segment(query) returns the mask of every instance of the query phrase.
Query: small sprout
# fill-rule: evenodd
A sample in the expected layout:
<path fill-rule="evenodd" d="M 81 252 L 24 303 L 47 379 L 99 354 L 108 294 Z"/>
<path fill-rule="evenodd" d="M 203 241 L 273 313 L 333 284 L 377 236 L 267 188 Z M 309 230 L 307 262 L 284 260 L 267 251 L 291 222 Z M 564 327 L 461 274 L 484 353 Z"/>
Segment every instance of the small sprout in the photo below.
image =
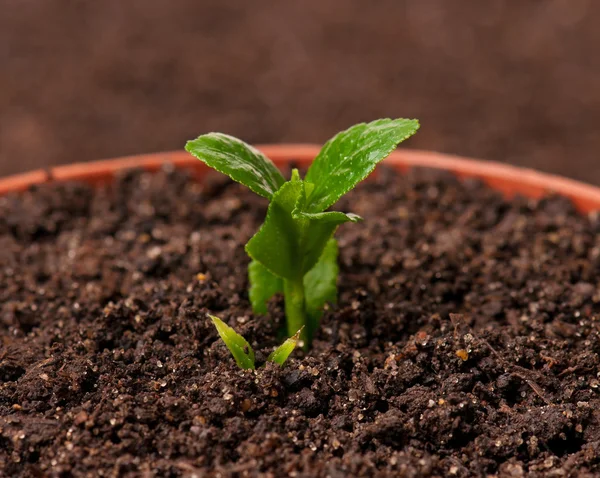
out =
<path fill-rule="evenodd" d="M 232 328 L 217 317 L 211 315 L 210 317 L 220 336 L 233 356 L 239 367 L 243 369 L 255 369 L 255 359 L 254 352 L 248 342 Z"/>
<path fill-rule="evenodd" d="M 419 127 L 418 120 L 402 119 L 381 119 L 368 123 L 361 123 L 339 133 L 327 142 L 314 160 L 303 181 L 297 169 L 292 172 L 291 178 L 288 182 L 273 163 L 259 151 L 236 138 L 219 133 L 209 133 L 187 143 L 185 149 L 195 157 L 214 169 L 227 175 L 270 201 L 265 222 L 246 245 L 246 251 L 252 260 L 249 266 L 250 298 L 254 313 L 267 313 L 267 300 L 277 293 L 284 294 L 288 336 L 292 336 L 303 327 L 302 338 L 307 347 L 314 336 L 326 303 L 335 303 L 337 297 L 338 247 L 333 235 L 340 224 L 362 220 L 357 215 L 327 210 L 373 171 L 377 164 L 387 157 L 401 142 L 415 134 Z"/>
<path fill-rule="evenodd" d="M 283 365 L 289 356 L 295 348 L 297 344 L 300 339 L 302 329 L 298 331 L 292 337 L 287 339 L 284 343 L 277 348 L 268 356 L 267 360 L 278 364 Z"/>
<path fill-rule="evenodd" d="M 209 315 L 219 334 L 234 358 L 238 366 L 243 369 L 255 370 L 255 354 L 249 343 L 239 334 L 232 328 L 217 317 Z M 301 330 L 299 330 L 294 336 L 288 339 L 268 356 L 267 360 L 278 364 L 283 365 L 296 346 L 300 338 Z"/>

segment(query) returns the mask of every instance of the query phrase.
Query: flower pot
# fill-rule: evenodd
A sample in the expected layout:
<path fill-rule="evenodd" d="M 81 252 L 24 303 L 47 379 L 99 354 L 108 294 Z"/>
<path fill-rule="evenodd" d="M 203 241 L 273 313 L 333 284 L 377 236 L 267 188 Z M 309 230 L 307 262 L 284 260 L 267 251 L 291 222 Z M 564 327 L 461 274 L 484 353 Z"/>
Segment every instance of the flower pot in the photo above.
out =
<path fill-rule="evenodd" d="M 480 161 L 434 152 L 411 150 L 401 150 L 391 154 L 385 163 L 400 170 L 405 170 L 412 167 L 425 167 L 449 171 L 461 178 L 479 178 L 491 187 L 502 192 L 509 197 L 518 194 L 533 198 L 538 198 L 549 193 L 555 193 L 569 198 L 581 212 L 588 212 L 600 209 L 600 188 L 573 180 L 531 170 L 488 161 Z M 140 167 L 149 170 L 156 170 L 167 161 L 178 167 L 189 168 L 200 177 L 208 170 L 205 165 L 185 152 L 181 151 L 134 156 L 54 167 L 48 170 L 40 170 L 0 179 L 0 194 L 23 190 L 32 185 L 42 183 L 52 179 L 60 181 L 73 180 L 96 183 L 108 180 L 119 170 Z M 313 145 L 264 145 L 258 147 L 278 165 L 282 167 L 292 161 L 300 165 L 308 165 L 316 155 L 320 148 Z"/>

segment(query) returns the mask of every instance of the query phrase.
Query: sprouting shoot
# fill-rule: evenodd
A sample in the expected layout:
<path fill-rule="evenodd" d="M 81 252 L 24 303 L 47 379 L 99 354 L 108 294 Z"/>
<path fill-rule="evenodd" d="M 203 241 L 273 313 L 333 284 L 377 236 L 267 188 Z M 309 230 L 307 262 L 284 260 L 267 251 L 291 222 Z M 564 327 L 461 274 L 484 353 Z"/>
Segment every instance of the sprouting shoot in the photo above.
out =
<path fill-rule="evenodd" d="M 339 225 L 346 222 L 357 222 L 361 220 L 357 215 L 327 210 L 373 171 L 377 164 L 387 157 L 401 142 L 415 134 L 419 127 L 418 121 L 409 119 L 381 119 L 368 123 L 361 123 L 337 134 L 325 144 L 302 179 L 296 169 L 287 181 L 274 164 L 258 150 L 238 139 L 221 133 L 208 133 L 186 143 L 186 150 L 204 163 L 247 187 L 270 201 L 265 222 L 245 246 L 251 260 L 248 271 L 250 284 L 249 296 L 255 313 L 267 313 L 267 301 L 277 293 L 284 295 L 288 337 L 293 337 L 301 328 L 303 342 L 309 346 L 317 329 L 326 302 L 335 303 L 337 298 L 338 246 L 334 233 Z"/>

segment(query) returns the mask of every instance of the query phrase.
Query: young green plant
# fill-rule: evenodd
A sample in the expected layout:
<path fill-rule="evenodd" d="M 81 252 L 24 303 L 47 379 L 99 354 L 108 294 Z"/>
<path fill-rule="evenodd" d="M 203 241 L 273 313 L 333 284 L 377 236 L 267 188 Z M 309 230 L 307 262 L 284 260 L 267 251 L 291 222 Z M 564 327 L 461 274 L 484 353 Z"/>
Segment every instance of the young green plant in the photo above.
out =
<path fill-rule="evenodd" d="M 335 303 L 337 297 L 338 245 L 333 235 L 339 225 L 346 222 L 356 222 L 362 219 L 353 214 L 327 210 L 371 173 L 378 163 L 384 159 L 403 141 L 414 134 L 419 128 L 418 120 L 402 119 L 380 119 L 369 123 L 361 123 L 339 133 L 327 142 L 314 160 L 303 180 L 297 170 L 292 171 L 291 178 L 288 182 L 273 163 L 258 150 L 238 139 L 221 133 L 208 133 L 186 143 L 186 150 L 207 165 L 237 181 L 270 201 L 265 222 L 246 245 L 246 251 L 252 260 L 249 265 L 250 299 L 255 313 L 267 313 L 267 300 L 279 292 L 284 294 L 288 337 L 292 336 L 303 327 L 302 337 L 306 345 L 311 343 L 326 303 Z"/>
<path fill-rule="evenodd" d="M 219 335 L 224 342 L 234 358 L 238 366 L 243 369 L 255 369 L 255 354 L 251 346 L 243 337 L 217 317 L 213 316 L 209 316 L 217 330 Z M 283 365 L 296 346 L 300 338 L 300 330 L 278 347 L 268 356 L 267 360 L 278 364 Z"/>

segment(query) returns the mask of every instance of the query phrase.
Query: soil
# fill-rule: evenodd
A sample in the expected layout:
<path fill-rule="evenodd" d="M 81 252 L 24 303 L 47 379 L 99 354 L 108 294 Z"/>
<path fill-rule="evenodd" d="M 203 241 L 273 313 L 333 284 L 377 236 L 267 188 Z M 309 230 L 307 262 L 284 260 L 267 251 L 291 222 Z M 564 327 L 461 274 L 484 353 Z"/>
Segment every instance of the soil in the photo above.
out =
<path fill-rule="evenodd" d="M 599 2 L 591 0 L 508 1 L 380 0 L 365 5 L 365 0 L 322 0 L 241 2 L 237 0 L 115 0 L 87 1 L 0 0 L 0 176 L 57 164 L 184 148 L 185 141 L 209 131 L 223 131 L 251 142 L 322 142 L 351 124 L 383 117 L 419 117 L 422 130 L 410 141 L 409 146 L 538 168 L 600 185 L 600 134 L 600 54 Z"/>
<path fill-rule="evenodd" d="M 263 358 L 278 343 L 277 332 L 284 320 L 281 297 L 272 300 L 268 316 L 253 316 L 248 301 L 244 244 L 263 219 L 266 203 L 241 187 L 215 176 L 200 186 L 183 172 L 167 169 L 156 174 L 129 171 L 97 191 L 83 184 L 45 184 L 25 193 L 0 198 L 0 476 L 290 476 L 303 477 L 392 476 L 598 476 L 600 472 L 600 323 L 600 217 L 578 215 L 566 200 L 552 197 L 537 201 L 517 198 L 509 202 L 477 182 L 461 182 L 440 173 L 419 170 L 401 178 L 390 172 L 350 193 L 338 206 L 366 217 L 365 223 L 340 227 L 341 267 L 339 304 L 328 309 L 311 352 L 296 350 L 285 368 L 270 364 L 254 372 L 239 370 L 207 319 L 210 311 L 237 328 Z"/>

